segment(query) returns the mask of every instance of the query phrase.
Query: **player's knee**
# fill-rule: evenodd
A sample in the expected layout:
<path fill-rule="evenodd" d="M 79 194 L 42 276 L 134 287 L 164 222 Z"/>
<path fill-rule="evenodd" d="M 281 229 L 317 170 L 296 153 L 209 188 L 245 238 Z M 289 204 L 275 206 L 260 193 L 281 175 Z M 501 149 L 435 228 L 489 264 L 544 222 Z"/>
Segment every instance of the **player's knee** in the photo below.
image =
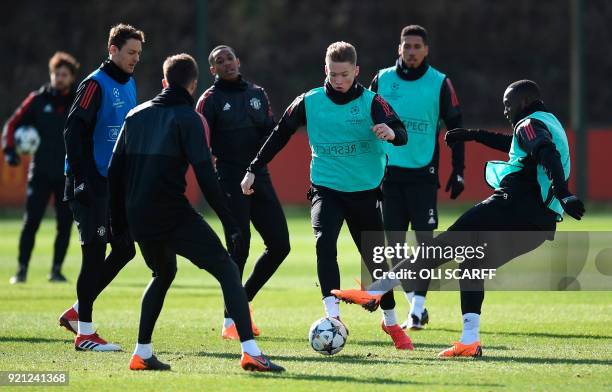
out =
<path fill-rule="evenodd" d="M 278 238 L 267 248 L 272 252 L 282 261 L 287 257 L 290 252 L 291 248 L 289 238 Z"/>
<path fill-rule="evenodd" d="M 127 262 L 133 259 L 136 255 L 136 251 L 134 243 L 130 241 L 126 244 L 120 247 L 120 249 L 116 249 L 119 251 L 121 258 L 126 260 L 126 262 Z M 112 250 L 115 251 L 115 249 Z"/>

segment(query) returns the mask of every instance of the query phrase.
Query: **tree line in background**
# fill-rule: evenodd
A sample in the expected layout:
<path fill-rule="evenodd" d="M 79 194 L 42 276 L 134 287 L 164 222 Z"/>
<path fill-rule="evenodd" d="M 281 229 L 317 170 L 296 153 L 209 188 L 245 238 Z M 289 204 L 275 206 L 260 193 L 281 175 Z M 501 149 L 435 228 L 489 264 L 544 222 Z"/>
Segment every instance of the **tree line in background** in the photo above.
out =
<path fill-rule="evenodd" d="M 112 0 L 75 2 L 67 0 L 27 0 L 5 4 L 1 46 L 3 58 L 0 64 L 4 87 L 0 92 L 0 113 L 4 121 L 29 92 L 48 80 L 47 59 L 57 50 L 65 50 L 75 55 L 81 63 L 80 81 L 106 58 L 106 41 L 110 26 L 119 22 L 130 23 L 146 32 L 146 41 L 142 57 L 135 74 L 140 102 L 150 98 L 161 88 L 161 64 L 167 55 L 182 52 L 195 53 L 197 23 L 205 23 L 207 49 L 223 43 L 234 47 L 242 62 L 242 71 L 245 77 L 267 88 L 277 118 L 296 95 L 323 83 L 323 56 L 328 43 L 339 40 L 351 42 L 357 47 L 361 82 L 367 86 L 377 69 L 393 65 L 396 58 L 400 29 L 407 24 L 421 24 L 430 31 L 430 63 L 452 78 L 463 108 L 465 122 L 467 126 L 504 125 L 501 97 L 508 82 L 529 77 L 541 85 L 546 103 L 565 123 L 569 122 L 569 82 L 570 18 L 569 1 L 542 0 L 538 2 L 523 0 L 496 2 L 481 0 L 447 1 L 364 1 L 340 0 L 333 2 L 322 0 L 295 1 L 287 0 L 235 1 L 209 0 L 206 4 L 208 20 L 196 21 L 196 0 L 172 2 L 160 1 L 141 2 Z M 612 36 L 612 3 L 605 0 L 585 1 L 585 20 L 586 114 L 590 126 L 611 126 L 608 106 L 612 99 L 612 90 L 608 86 L 612 73 L 612 53 L 609 49 Z M 201 60 L 200 71 L 208 75 L 208 65 Z M 199 86 L 199 94 L 209 85 Z"/>

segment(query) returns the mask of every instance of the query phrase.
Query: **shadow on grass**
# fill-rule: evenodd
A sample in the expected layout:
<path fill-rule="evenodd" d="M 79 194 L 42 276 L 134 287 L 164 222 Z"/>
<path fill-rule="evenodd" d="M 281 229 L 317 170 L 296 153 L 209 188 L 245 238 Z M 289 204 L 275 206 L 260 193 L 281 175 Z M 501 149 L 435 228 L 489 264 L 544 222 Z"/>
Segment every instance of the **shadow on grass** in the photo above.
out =
<path fill-rule="evenodd" d="M 249 374 L 250 377 L 273 378 L 279 378 L 291 380 L 316 381 L 319 382 L 349 382 L 361 384 L 392 385 L 410 385 L 433 386 L 466 387 L 472 386 L 485 387 L 504 387 L 504 384 L 479 384 L 473 383 L 457 384 L 428 382 L 412 381 L 408 379 L 410 377 L 408 369 L 406 373 L 406 380 L 387 379 L 379 377 L 364 377 L 338 376 L 319 374 L 292 374 L 290 368 L 288 372 L 278 373 L 255 373 Z M 370 360 L 363 357 L 348 355 L 333 356 L 324 358 L 312 357 L 301 358 L 286 356 L 275 355 L 273 359 L 277 360 L 281 363 L 286 362 L 331 362 L 355 364 L 397 364 L 399 361 L 390 361 L 374 359 Z M 239 355 L 232 353 L 210 352 L 200 352 L 195 355 L 206 357 L 239 360 Z"/>
<path fill-rule="evenodd" d="M 464 360 L 472 360 L 480 362 L 497 362 L 510 363 L 541 364 L 583 365 L 601 365 L 608 366 L 612 365 L 612 360 L 586 359 L 563 358 L 529 357 L 514 357 L 492 356 L 486 355 L 486 345 L 483 350 L 485 352 L 483 357 L 470 359 L 466 358 L 446 359 L 442 360 L 443 361 L 455 360 L 459 361 Z M 419 358 L 419 360 L 440 362 L 441 360 L 436 358 Z"/>
<path fill-rule="evenodd" d="M 391 349 L 391 340 L 360 340 L 352 339 L 350 335 L 346 345 L 367 346 L 374 346 L 378 347 L 383 346 L 389 346 Z M 269 342 L 302 343 L 306 345 L 308 344 L 306 340 L 307 339 L 299 338 L 277 337 L 263 336 L 256 339 L 263 342 Z M 417 337 L 416 339 L 414 335 L 412 337 L 413 343 L 417 349 L 424 348 L 438 349 L 440 350 L 448 348 L 449 344 L 423 343 L 419 342 Z M 487 345 L 487 348 L 499 350 L 508 350 L 508 346 L 491 346 Z"/>
<path fill-rule="evenodd" d="M 392 361 L 379 358 L 375 356 L 369 357 L 353 355 L 343 355 L 320 357 L 302 357 L 292 356 L 274 355 L 273 359 L 278 361 L 301 362 L 320 362 L 322 361 L 334 363 L 355 364 L 398 364 L 397 360 Z M 195 354 L 197 356 L 230 359 L 240 359 L 239 355 L 233 353 L 211 352 L 202 351 Z"/>
<path fill-rule="evenodd" d="M 572 339 L 584 339 L 607 340 L 612 339 L 612 336 L 606 335 L 598 335 L 576 334 L 559 334 L 543 332 L 515 332 L 501 331 L 497 332 L 491 331 L 480 331 L 480 335 L 505 335 L 510 336 L 533 337 L 553 338 Z M 428 330 L 434 331 L 455 332 L 460 334 L 462 330 L 447 328 L 431 328 Z"/>
<path fill-rule="evenodd" d="M 457 384 L 445 383 L 425 382 L 406 380 L 387 379 L 378 377 L 366 377 L 362 378 L 347 376 L 338 376 L 319 374 L 321 375 L 309 374 L 292 374 L 289 372 L 284 372 L 279 374 L 263 373 L 254 373 L 248 376 L 259 378 L 279 378 L 291 380 L 313 381 L 320 382 L 340 382 L 344 383 L 348 382 L 362 384 L 374 384 L 378 386 L 385 385 L 404 385 L 425 386 L 462 387 L 494 387 L 501 388 L 506 386 L 503 384 L 497 384 L 485 383 L 479 384 L 473 383 Z M 405 377 L 409 378 L 408 373 Z"/>
<path fill-rule="evenodd" d="M 170 290 L 176 289 L 203 290 L 201 289 L 214 291 L 214 295 L 219 296 L 221 295 L 221 289 L 220 285 L 208 284 L 182 283 L 172 283 Z M 149 280 L 146 280 L 142 282 L 113 282 L 112 287 L 133 288 L 139 288 L 143 290 L 146 288 L 149 283 Z M 266 287 L 266 291 L 286 291 L 289 289 L 276 287 Z"/>
<path fill-rule="evenodd" d="M 60 342 L 64 343 L 73 342 L 73 340 L 66 339 L 52 338 L 30 337 L 22 337 L 4 336 L 0 336 L 0 343 L 7 342 L 30 343 L 55 343 Z"/>

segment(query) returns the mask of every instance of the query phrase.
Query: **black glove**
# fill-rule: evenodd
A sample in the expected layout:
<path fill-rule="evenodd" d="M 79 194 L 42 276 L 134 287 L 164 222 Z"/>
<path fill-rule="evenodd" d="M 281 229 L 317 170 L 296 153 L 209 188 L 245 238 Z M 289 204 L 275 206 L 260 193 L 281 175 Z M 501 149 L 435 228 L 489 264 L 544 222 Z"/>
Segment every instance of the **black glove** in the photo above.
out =
<path fill-rule="evenodd" d="M 477 130 L 471 129 L 460 128 L 456 128 L 446 132 L 445 137 L 445 142 L 449 145 L 458 142 L 471 141 L 476 140 Z"/>
<path fill-rule="evenodd" d="M 90 186 L 90 182 L 85 179 L 81 179 L 75 178 L 74 187 L 74 199 L 81 204 L 85 206 L 89 206 L 92 202 L 93 195 L 92 193 L 93 191 Z"/>
<path fill-rule="evenodd" d="M 463 175 L 458 172 L 453 170 L 450 176 L 446 185 L 445 192 L 451 191 L 450 198 L 454 200 L 462 193 L 465 187 L 464 182 Z"/>
<path fill-rule="evenodd" d="M 3 150 L 6 163 L 11 166 L 18 166 L 20 163 L 20 158 L 15 149 L 15 148 L 8 147 Z"/>
<path fill-rule="evenodd" d="M 577 220 L 581 220 L 581 219 L 585 212 L 585 208 L 583 203 L 578 197 L 574 195 L 566 189 L 558 190 L 555 189 L 555 195 L 560 202 L 563 209 L 566 213 L 572 217 Z"/>

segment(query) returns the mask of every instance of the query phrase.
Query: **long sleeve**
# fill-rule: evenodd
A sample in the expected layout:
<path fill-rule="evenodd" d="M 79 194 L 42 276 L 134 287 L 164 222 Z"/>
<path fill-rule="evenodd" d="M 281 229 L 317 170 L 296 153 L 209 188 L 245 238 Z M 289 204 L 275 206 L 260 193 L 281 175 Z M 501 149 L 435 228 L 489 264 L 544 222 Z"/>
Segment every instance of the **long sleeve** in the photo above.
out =
<path fill-rule="evenodd" d="M 480 143 L 489 147 L 506 153 L 510 151 L 510 147 L 512 142 L 512 135 L 500 133 L 493 132 L 481 129 L 473 131 L 476 132 L 474 140 Z"/>
<path fill-rule="evenodd" d="M 88 177 L 95 168 L 95 164 L 93 154 L 93 130 L 95 126 L 98 111 L 101 105 L 101 89 L 96 81 L 90 79 L 83 82 L 77 90 L 77 94 L 68 116 L 64 132 L 64 137 L 67 159 L 70 171 L 77 179 Z"/>
<path fill-rule="evenodd" d="M 556 194 L 565 194 L 568 192 L 567 187 L 567 183 L 559 153 L 554 144 L 550 132 L 544 123 L 538 120 L 530 119 L 522 122 L 516 131 L 518 142 L 525 152 L 534 157 L 536 161 L 544 167 L 547 174 L 551 180 Z"/>
<path fill-rule="evenodd" d="M 2 133 L 2 146 L 3 150 L 15 148 L 14 141 L 14 135 L 15 131 L 20 125 L 31 123 L 33 115 L 32 111 L 32 107 L 37 95 L 36 92 L 31 92 L 19 106 L 4 125 Z"/>
<path fill-rule="evenodd" d="M 285 111 L 279 122 L 274 129 L 250 165 L 248 171 L 253 172 L 270 162 L 274 157 L 288 142 L 291 137 L 299 127 L 306 125 L 306 113 L 303 93 L 295 99 L 292 103 Z"/>
<path fill-rule="evenodd" d="M 387 141 L 395 146 L 405 145 L 408 140 L 407 132 L 404 125 L 392 107 L 380 95 L 376 94 L 371 107 L 371 114 L 374 124 L 378 124 L 385 123 L 395 132 L 395 139 Z"/>
<path fill-rule="evenodd" d="M 128 225 L 126 208 L 125 204 L 126 180 L 125 174 L 126 170 L 125 138 L 127 123 L 124 123 L 114 148 L 112 156 L 109 164 L 108 175 L 108 179 L 110 198 L 110 204 L 111 226 L 114 235 L 121 234 L 126 230 Z"/>
<path fill-rule="evenodd" d="M 458 97 L 450 78 L 447 77 L 443 82 L 440 94 L 440 117 L 444 122 L 448 130 L 459 128 L 463 128 L 462 114 Z M 463 142 L 454 143 L 450 148 L 451 148 L 452 163 L 453 171 L 458 174 L 463 175 L 465 158 L 465 146 Z"/>
<path fill-rule="evenodd" d="M 198 118 L 192 117 L 190 122 L 181 130 L 181 139 L 183 151 L 185 151 L 188 161 L 193 168 L 199 186 L 207 202 L 219 218 L 226 229 L 235 225 L 235 221 L 231 213 L 225 192 L 224 194 L 219 183 L 213 166 L 211 154 L 206 141 L 206 135 L 208 132 L 208 126 L 205 118 L 197 112 Z"/>

